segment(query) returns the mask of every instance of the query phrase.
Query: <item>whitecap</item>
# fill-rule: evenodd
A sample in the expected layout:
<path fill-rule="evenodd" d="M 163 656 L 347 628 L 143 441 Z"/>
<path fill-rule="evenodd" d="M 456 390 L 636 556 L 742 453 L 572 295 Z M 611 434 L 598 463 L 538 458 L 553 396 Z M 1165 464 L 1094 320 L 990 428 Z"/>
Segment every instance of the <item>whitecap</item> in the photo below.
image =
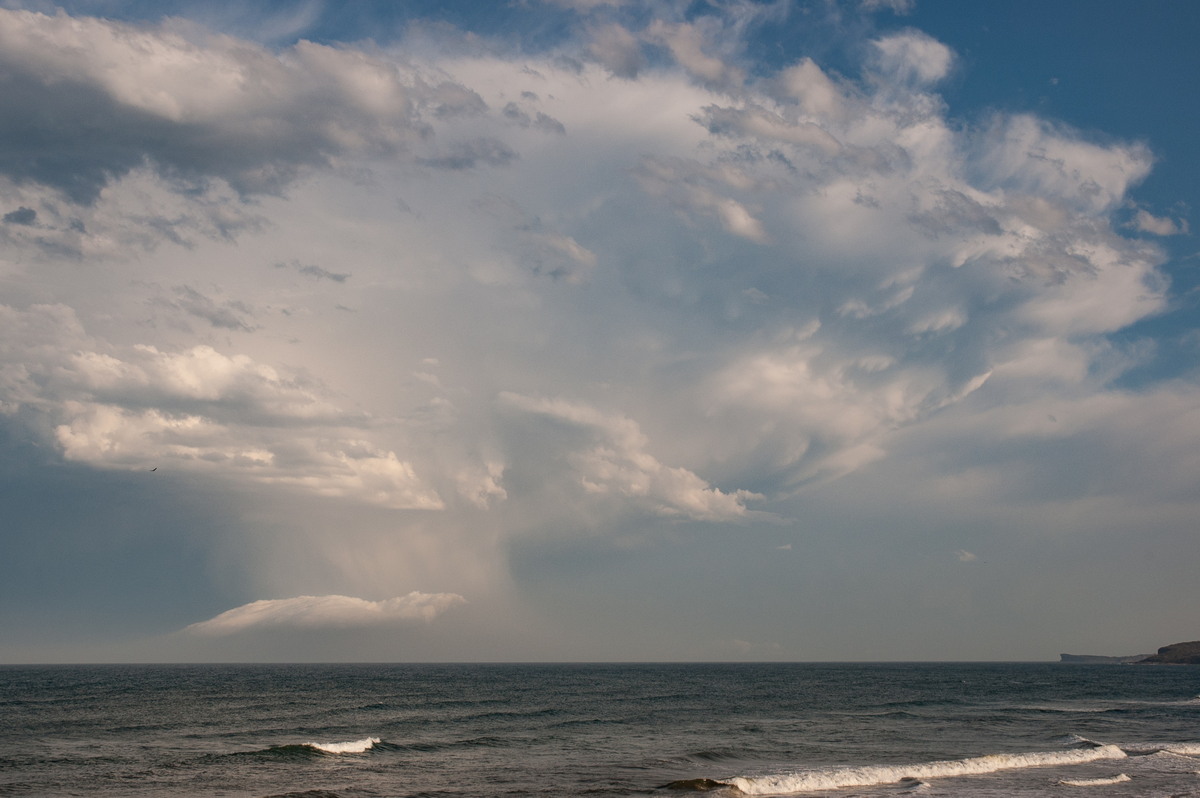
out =
<path fill-rule="evenodd" d="M 368 737 L 358 740 L 345 742 L 323 743 L 309 742 L 302 744 L 306 747 L 330 754 L 343 754 L 364 753 L 372 748 L 377 744 L 381 742 L 380 738 Z"/>

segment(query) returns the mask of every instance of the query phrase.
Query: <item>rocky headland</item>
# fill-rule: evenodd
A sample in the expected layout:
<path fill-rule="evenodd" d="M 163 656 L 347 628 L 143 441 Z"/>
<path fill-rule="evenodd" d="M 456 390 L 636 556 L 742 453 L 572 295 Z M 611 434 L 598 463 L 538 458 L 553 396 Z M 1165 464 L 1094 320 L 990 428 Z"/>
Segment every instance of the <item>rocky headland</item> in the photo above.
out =
<path fill-rule="evenodd" d="M 1157 654 L 1147 655 L 1110 656 L 1079 654 L 1059 654 L 1062 663 L 1107 664 L 1200 664 L 1200 640 L 1173 644 L 1159 648 Z"/>
<path fill-rule="evenodd" d="M 1139 660 L 1137 664 L 1200 664 L 1200 641 L 1192 641 L 1173 644 L 1158 649 L 1157 654 Z"/>

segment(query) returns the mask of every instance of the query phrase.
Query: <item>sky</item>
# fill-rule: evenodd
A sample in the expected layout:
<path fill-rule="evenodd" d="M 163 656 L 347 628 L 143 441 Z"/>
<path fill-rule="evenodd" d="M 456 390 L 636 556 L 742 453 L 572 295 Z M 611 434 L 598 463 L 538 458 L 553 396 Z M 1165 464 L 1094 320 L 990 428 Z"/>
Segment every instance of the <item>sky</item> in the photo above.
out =
<path fill-rule="evenodd" d="M 725 661 L 1053 660 L 1060 652 L 1129 655 L 1200 636 L 1200 326 L 1198 274 L 1200 7 L 1193 2 L 877 0 L 637 0 L 153 2 L 4 0 L 0 15 L 0 663 L 190 661 Z"/>

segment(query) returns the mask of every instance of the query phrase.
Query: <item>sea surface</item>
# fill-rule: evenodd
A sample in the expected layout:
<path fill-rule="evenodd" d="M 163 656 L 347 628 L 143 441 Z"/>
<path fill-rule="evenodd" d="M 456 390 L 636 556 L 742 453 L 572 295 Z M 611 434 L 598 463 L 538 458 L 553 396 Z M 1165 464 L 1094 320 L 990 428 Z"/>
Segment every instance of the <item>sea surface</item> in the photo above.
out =
<path fill-rule="evenodd" d="M 282 796 L 297 798 L 568 796 L 702 796 L 779 795 L 884 796 L 1200 796 L 1200 667 L 1037 664 L 368 665 L 0 666 L 0 796 Z"/>

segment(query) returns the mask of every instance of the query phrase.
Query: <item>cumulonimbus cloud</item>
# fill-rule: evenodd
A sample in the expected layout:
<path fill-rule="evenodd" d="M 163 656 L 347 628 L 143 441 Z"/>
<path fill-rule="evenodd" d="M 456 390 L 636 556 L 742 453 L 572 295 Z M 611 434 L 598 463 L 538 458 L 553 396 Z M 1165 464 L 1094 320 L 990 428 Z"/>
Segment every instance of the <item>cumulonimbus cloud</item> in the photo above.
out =
<path fill-rule="evenodd" d="M 1168 305 L 1154 245 L 1118 235 L 1111 222 L 1154 161 L 1144 144 L 1097 141 L 1034 115 L 998 114 L 980 126 L 964 127 L 934 90 L 956 64 L 948 47 L 912 30 L 877 40 L 867 54 L 869 79 L 841 77 L 804 56 L 773 74 L 743 70 L 736 25 L 665 20 L 634 29 L 588 21 L 574 53 L 507 55 L 476 49 L 299 44 L 274 51 L 224 35 L 177 35 L 174 28 L 0 11 L 0 63 L 14 89 L 0 98 L 0 240 L 56 265 L 50 270 L 0 263 L 13 296 L 51 296 L 55 304 L 0 306 L 0 409 L 32 412 L 64 459 L 96 467 L 208 476 L 267 495 L 269 488 L 397 512 L 386 521 L 459 568 L 466 549 L 450 552 L 447 531 L 484 528 L 459 513 L 487 513 L 500 542 L 537 528 L 610 530 L 622 520 L 720 523 L 761 521 L 795 490 L 887 460 L 897 435 L 973 398 L 975 409 L 1021 396 L 1099 394 L 1106 337 Z M 326 617 L 305 603 L 246 605 L 222 623 Z M 1137 230 L 1171 232 L 1166 220 L 1139 215 Z M 58 251 L 89 255 L 98 268 L 78 270 Z M 60 142 L 45 160 L 29 160 L 45 139 Z M 200 177 L 225 188 L 188 189 Z"/>
<path fill-rule="evenodd" d="M 302 596 L 287 599 L 259 600 L 226 611 L 208 620 L 189 625 L 184 631 L 193 634 L 215 636 L 231 635 L 258 629 L 279 629 L 310 630 L 365 627 L 413 621 L 431 621 L 449 608 L 466 603 L 466 598 L 456 593 L 426 593 L 414 591 L 406 595 L 378 601 L 340 595 Z"/>
<path fill-rule="evenodd" d="M 585 433 L 586 443 L 567 457 L 575 479 L 585 493 L 594 496 L 617 496 L 648 508 L 656 515 L 707 521 L 727 521 L 743 519 L 752 514 L 744 504 L 763 496 L 744 490 L 726 492 L 719 490 L 688 469 L 665 465 L 647 452 L 649 442 L 636 423 L 628 418 L 606 414 L 590 406 L 559 399 L 546 399 L 506 393 L 499 398 L 504 407 L 573 427 Z"/>

